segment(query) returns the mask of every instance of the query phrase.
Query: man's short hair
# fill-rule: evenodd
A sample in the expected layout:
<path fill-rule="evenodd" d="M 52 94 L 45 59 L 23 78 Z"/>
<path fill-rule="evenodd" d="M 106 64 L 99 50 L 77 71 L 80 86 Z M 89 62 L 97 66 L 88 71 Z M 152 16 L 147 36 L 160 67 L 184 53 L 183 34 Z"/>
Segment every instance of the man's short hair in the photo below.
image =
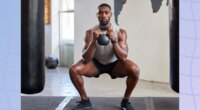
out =
<path fill-rule="evenodd" d="M 99 5 L 98 8 L 99 10 L 100 7 L 104 7 L 104 6 L 109 8 L 111 11 L 111 6 L 110 5 L 106 3 L 103 3 Z"/>

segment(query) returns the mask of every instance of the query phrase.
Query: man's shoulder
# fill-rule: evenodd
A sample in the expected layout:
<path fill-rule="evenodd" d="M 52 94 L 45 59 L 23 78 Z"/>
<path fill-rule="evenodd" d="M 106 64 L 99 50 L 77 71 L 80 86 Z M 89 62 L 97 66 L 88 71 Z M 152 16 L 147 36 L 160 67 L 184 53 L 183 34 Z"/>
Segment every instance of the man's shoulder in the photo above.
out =
<path fill-rule="evenodd" d="M 119 30 L 120 33 L 126 33 L 126 30 L 125 29 L 120 27 Z"/>
<path fill-rule="evenodd" d="M 86 33 L 91 33 L 93 29 L 97 27 L 99 25 L 96 25 L 92 27 L 91 28 L 86 30 Z"/>
<path fill-rule="evenodd" d="M 119 38 L 125 38 L 126 39 L 127 38 L 127 34 L 125 29 L 121 28 L 119 28 L 118 34 Z"/>
<path fill-rule="evenodd" d="M 114 30 L 117 30 L 117 32 L 125 32 L 125 29 L 121 26 L 114 23 L 112 23 L 112 26 Z"/>
<path fill-rule="evenodd" d="M 87 29 L 85 33 L 88 34 L 92 32 L 92 29 L 88 29 L 88 31 Z"/>

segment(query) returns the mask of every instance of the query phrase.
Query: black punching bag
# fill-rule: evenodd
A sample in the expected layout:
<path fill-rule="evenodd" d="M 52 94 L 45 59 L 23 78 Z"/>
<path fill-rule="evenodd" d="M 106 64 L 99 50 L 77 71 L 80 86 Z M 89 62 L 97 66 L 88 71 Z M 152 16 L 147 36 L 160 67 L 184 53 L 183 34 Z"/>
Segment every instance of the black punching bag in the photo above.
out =
<path fill-rule="evenodd" d="M 21 91 L 22 93 L 31 94 L 40 92 L 43 90 L 45 82 L 44 63 L 44 14 L 44 0 L 21 0 Z"/>
<path fill-rule="evenodd" d="M 174 91 L 179 92 L 179 0 L 169 0 L 169 13 L 170 27 L 169 32 L 170 30 L 170 81 L 171 87 Z"/>

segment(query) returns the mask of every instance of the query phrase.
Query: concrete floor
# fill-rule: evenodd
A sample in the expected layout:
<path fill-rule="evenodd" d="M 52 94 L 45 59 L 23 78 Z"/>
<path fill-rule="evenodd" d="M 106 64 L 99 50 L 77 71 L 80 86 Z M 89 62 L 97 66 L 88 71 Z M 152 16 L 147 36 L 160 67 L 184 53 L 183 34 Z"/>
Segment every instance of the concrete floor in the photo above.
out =
<path fill-rule="evenodd" d="M 47 96 L 33 96 L 35 97 L 29 96 L 23 96 L 21 97 L 22 101 L 21 110 L 71 110 L 77 106 L 77 103 L 75 103 L 81 99 L 79 97 L 75 97 L 70 100 L 69 102 L 62 104 L 62 102 L 66 102 L 65 97 L 59 96 L 61 97 Z M 129 101 L 131 103 L 135 110 L 179 110 L 179 101 L 178 97 L 131 97 Z M 120 107 L 121 97 L 90 97 L 90 100 L 92 104 L 93 108 L 94 109 L 86 109 L 89 110 L 121 110 Z"/>
<path fill-rule="evenodd" d="M 79 96 L 76 90 L 72 84 L 70 79 L 69 77 L 68 70 L 67 68 L 59 67 L 60 68 L 52 69 L 46 69 L 46 82 L 44 90 L 40 93 L 31 95 L 32 96 Z M 88 78 L 84 77 L 85 81 L 85 87 L 88 94 L 88 96 L 101 97 L 122 97 L 126 86 L 125 85 L 125 78 L 121 78 L 113 80 L 106 74 L 104 74 L 99 77 L 101 78 Z M 178 97 L 178 94 L 171 90 L 169 84 L 165 83 L 152 82 L 141 80 L 140 79 L 136 87 L 131 96 L 134 97 Z M 22 96 L 28 96 L 30 95 L 22 94 Z"/>

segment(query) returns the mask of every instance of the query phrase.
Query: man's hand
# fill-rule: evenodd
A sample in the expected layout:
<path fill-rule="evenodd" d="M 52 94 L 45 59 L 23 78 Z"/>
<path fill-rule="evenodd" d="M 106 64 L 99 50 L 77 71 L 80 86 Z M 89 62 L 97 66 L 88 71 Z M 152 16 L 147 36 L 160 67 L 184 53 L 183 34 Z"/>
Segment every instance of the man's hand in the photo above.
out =
<path fill-rule="evenodd" d="M 113 29 L 112 28 L 108 28 L 107 33 L 106 33 L 108 37 L 111 41 L 111 42 L 115 42 L 115 38 Z"/>
<path fill-rule="evenodd" d="M 93 41 L 96 41 L 99 36 L 101 32 L 102 31 L 98 28 L 94 28 L 93 31 Z"/>

